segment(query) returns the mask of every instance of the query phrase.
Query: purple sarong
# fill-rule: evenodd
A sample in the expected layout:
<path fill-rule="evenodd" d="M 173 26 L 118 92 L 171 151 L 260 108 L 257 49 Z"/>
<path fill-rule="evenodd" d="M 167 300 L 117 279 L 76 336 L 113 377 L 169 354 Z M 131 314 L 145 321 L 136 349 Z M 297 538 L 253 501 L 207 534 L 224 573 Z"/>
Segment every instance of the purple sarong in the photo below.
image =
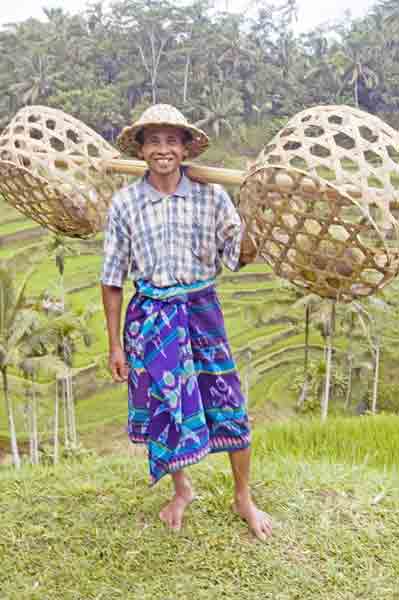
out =
<path fill-rule="evenodd" d="M 127 308 L 124 331 L 125 351 L 129 365 L 128 394 L 129 399 L 128 432 L 132 443 L 146 443 L 148 449 L 151 483 L 155 484 L 165 474 L 174 472 L 197 462 L 210 452 L 239 450 L 249 446 L 250 436 L 247 413 L 238 375 L 227 340 L 221 308 L 213 284 L 203 289 L 181 293 L 170 297 L 156 298 L 138 292 L 134 295 Z"/>

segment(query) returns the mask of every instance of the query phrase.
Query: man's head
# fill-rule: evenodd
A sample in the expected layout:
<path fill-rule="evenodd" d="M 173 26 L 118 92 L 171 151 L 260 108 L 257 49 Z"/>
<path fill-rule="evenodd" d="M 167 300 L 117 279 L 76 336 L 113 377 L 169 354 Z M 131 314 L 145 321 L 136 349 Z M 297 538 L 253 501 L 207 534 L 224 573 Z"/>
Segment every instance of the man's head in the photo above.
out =
<path fill-rule="evenodd" d="M 143 128 L 136 137 L 137 141 L 141 144 L 138 153 L 138 157 L 146 161 L 151 171 L 159 175 L 169 175 L 178 170 L 182 162 L 188 155 L 187 145 L 192 138 L 189 132 L 177 127 L 167 126 L 149 126 Z"/>
<path fill-rule="evenodd" d="M 178 136 L 180 141 L 184 148 L 183 158 L 194 158 L 204 152 L 208 146 L 209 140 L 208 136 L 202 131 L 189 123 L 182 113 L 172 106 L 164 104 L 157 104 L 148 108 L 132 126 L 124 128 L 117 141 L 120 149 L 125 153 L 135 157 L 144 158 L 144 154 L 143 149 L 148 138 L 148 131 L 152 132 L 157 128 L 173 130 L 175 135 Z"/>

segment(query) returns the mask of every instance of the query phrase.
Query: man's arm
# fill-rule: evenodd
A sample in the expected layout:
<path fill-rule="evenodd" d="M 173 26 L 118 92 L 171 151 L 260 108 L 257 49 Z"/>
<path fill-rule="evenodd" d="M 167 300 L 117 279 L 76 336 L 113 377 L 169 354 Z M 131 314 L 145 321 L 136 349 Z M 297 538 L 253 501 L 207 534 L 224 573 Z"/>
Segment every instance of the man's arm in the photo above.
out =
<path fill-rule="evenodd" d="M 225 190 L 219 186 L 213 186 L 217 196 L 216 200 L 218 204 L 216 235 L 217 246 L 223 261 L 226 266 L 233 271 L 236 271 L 247 264 L 253 262 L 256 258 L 258 249 L 252 234 L 248 230 L 246 226 Z"/>
<path fill-rule="evenodd" d="M 121 319 L 121 315 L 123 296 L 123 288 L 112 286 L 102 284 L 102 297 L 107 326 L 109 346 L 109 366 L 111 370 L 113 378 L 115 382 L 122 382 L 127 381 L 128 375 L 128 367 L 125 356 L 120 337 Z"/>
<path fill-rule="evenodd" d="M 257 255 L 258 249 L 257 245 L 247 230 L 245 228 L 241 241 L 240 248 L 239 265 L 244 266 L 254 261 Z"/>

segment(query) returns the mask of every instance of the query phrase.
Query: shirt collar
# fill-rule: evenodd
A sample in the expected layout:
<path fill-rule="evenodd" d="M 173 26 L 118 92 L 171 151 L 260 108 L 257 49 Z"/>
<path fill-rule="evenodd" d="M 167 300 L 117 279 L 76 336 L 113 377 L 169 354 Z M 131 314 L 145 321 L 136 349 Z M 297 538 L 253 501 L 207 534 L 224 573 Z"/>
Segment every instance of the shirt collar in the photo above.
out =
<path fill-rule="evenodd" d="M 171 194 L 166 194 L 156 189 L 150 184 L 148 180 L 148 176 L 149 172 L 147 171 L 142 180 L 144 194 L 151 199 L 153 203 L 157 202 L 168 196 L 186 197 L 189 195 L 191 188 L 190 181 L 182 168 L 181 177 L 177 187 L 175 191 Z"/>

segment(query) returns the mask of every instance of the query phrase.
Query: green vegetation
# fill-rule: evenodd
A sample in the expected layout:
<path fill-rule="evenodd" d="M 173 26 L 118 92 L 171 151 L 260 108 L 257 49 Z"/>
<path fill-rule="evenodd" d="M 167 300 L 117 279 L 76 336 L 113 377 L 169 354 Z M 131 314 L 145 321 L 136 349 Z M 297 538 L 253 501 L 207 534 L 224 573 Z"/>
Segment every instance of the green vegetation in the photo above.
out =
<path fill-rule="evenodd" d="M 25 231 L 25 230 L 38 227 L 37 223 L 31 220 L 17 219 L 19 220 L 12 221 L 4 224 L 0 224 L 0 236 L 3 236 L 16 233 L 20 231 Z"/>
<path fill-rule="evenodd" d="M 259 427 L 256 432 L 257 448 L 261 455 L 277 457 L 282 456 L 294 456 L 296 460 L 313 461 L 326 461 L 333 465 L 339 463 L 347 463 L 353 465 L 365 465 L 383 470 L 388 469 L 398 469 L 397 457 L 399 453 L 399 418 L 390 415 L 377 417 L 365 416 L 357 419 L 339 418 L 333 418 L 326 424 L 321 424 L 319 419 L 302 419 L 292 422 L 275 423 L 270 427 Z"/>
<path fill-rule="evenodd" d="M 88 2 L 81 6 L 80 15 L 70 15 L 61 9 L 43 9 L 43 20 L 32 19 L 3 28 L 0 34 L 0 127 L 4 127 L 21 107 L 29 104 L 48 105 L 72 114 L 96 130 L 113 143 L 122 127 L 152 102 L 170 102 L 182 109 L 201 127 L 219 140 L 209 148 L 203 160 L 211 164 L 246 169 L 247 158 L 253 161 L 260 150 L 286 122 L 289 117 L 306 107 L 322 104 L 351 104 L 383 117 L 393 126 L 398 126 L 398 50 L 394 42 L 398 34 L 399 14 L 396 0 L 376 0 L 365 18 L 351 21 L 346 15 L 341 22 L 333 22 L 299 35 L 294 26 L 298 6 L 296 0 L 262 6 L 254 3 L 240 14 L 231 14 L 221 6 L 217 12 L 204 0 L 181 3 L 170 0 L 156 0 L 149 5 L 143 0 L 124 0 L 110 7 Z M 343 165 L 348 172 L 357 168 L 347 159 Z M 397 148 L 389 151 L 393 161 L 398 163 Z M 378 187 L 380 175 L 376 173 L 371 182 Z M 370 156 L 370 164 L 378 166 L 378 159 Z M 293 164 L 301 167 L 300 159 L 293 157 Z M 222 140 L 227 137 L 231 139 L 227 147 Z"/>
<path fill-rule="evenodd" d="M 302 292 L 275 278 L 269 267 L 257 264 L 236 273 L 223 273 L 218 285 L 227 328 L 248 400 L 254 431 L 253 490 L 257 502 L 271 513 L 275 524 L 274 537 L 264 545 L 255 542 L 230 508 L 232 485 L 227 456 L 212 456 L 190 471 L 199 493 L 181 535 L 170 535 L 156 518 L 170 492 L 167 480 L 160 482 L 156 494 L 147 489 L 147 463 L 141 450 L 134 451 L 126 439 L 126 388 L 111 384 L 106 370 L 107 342 L 102 312 L 94 311 L 85 323 L 83 317 L 87 308 L 100 304 L 99 276 L 101 261 L 99 246 L 46 238 L 47 256 L 26 287 L 32 326 L 23 328 L 23 336 L 7 336 L 10 353 L 0 352 L 9 380 L 8 410 L 12 410 L 24 466 L 18 473 L 9 468 L 9 440 L 4 393 L 0 393 L 0 600 L 198 600 L 209 598 L 256 600 L 359 600 L 399 598 L 399 570 L 395 549 L 399 533 L 398 435 L 399 389 L 396 379 L 398 359 L 399 285 L 396 280 L 374 301 L 364 300 L 355 312 L 343 306 L 337 308 L 329 421 L 320 424 L 319 409 L 326 371 L 325 346 L 329 333 L 330 303 L 319 300 L 311 305 L 310 335 L 306 339 Z M 396 0 L 380 0 L 366 18 L 314 30 L 300 37 L 291 33 L 296 1 L 268 7 L 255 6 L 251 16 L 210 12 L 206 1 L 182 6 L 166 1 L 121 0 L 119 8 L 90 4 L 76 17 L 57 9 L 44 10 L 46 22 L 31 20 L 3 28 L 0 34 L 0 129 L 10 121 L 17 109 L 28 104 L 44 104 L 70 112 L 114 143 L 120 128 L 154 101 L 173 102 L 215 140 L 202 159 L 210 164 L 243 169 L 295 112 L 317 104 L 349 103 L 379 115 L 396 128 L 399 102 L 398 47 L 399 13 Z M 54 425 L 55 375 L 44 369 L 21 368 L 19 356 L 39 350 L 32 341 L 34 311 L 44 318 L 43 300 L 49 312 L 65 300 L 66 318 L 59 328 L 55 354 L 70 362 L 81 447 L 65 449 L 61 464 L 54 466 L 50 443 Z M 11 283 L 19 285 L 28 271 L 29 255 L 33 255 L 37 225 L 0 200 L 0 262 L 23 250 L 15 260 L 17 275 Z M 32 430 L 28 423 L 36 405 L 41 465 L 32 467 L 26 461 Z M 3 266 L 3 290 L 11 288 L 8 265 Z M 24 239 L 4 247 L 8 235 L 19 232 Z M 350 157 L 341 163 L 348 173 L 358 167 Z M 320 165 L 319 174 L 332 181 L 336 174 Z M 8 329 L 17 331 L 24 323 L 9 318 Z M 398 165 L 398 148 L 388 149 L 394 164 Z M 394 187 L 399 188 L 397 168 L 390 176 Z M 60 438 L 71 432 L 61 419 Z M 369 178 L 369 185 L 380 186 L 378 174 Z M 388 411 L 380 416 L 370 415 L 370 410 Z M 16 297 L 3 293 L 10 306 Z M 297 156 L 293 166 L 303 167 Z"/>
<path fill-rule="evenodd" d="M 365 452 L 342 453 L 339 446 L 349 449 L 364 444 L 361 438 L 353 439 L 354 429 L 352 424 L 330 422 L 323 430 L 314 425 L 295 430 L 292 436 L 282 436 L 283 427 L 274 425 L 256 433 L 254 442 L 253 489 L 257 502 L 272 515 L 275 535 L 265 543 L 255 542 L 243 523 L 230 510 L 232 487 L 227 457 L 222 455 L 209 457 L 189 470 L 199 495 L 188 511 L 182 533 L 168 533 L 156 515 L 171 493 L 166 479 L 153 490 L 147 488 L 147 460 L 140 453 L 132 457 L 89 457 L 52 467 L 24 468 L 19 474 L 9 471 L 0 472 L 0 552 L 2 560 L 0 579 L 1 597 L 10 600 L 93 600 L 103 597 L 109 600 L 174 600 L 205 599 L 212 595 L 228 600 L 238 596 L 246 600 L 290 600 L 294 599 L 365 600 L 375 597 L 385 600 L 394 600 L 398 594 L 399 568 L 394 550 L 399 533 L 399 481 L 397 473 L 388 468 L 372 469 Z M 366 430 L 365 443 L 384 447 L 383 436 L 390 440 L 393 429 L 386 419 L 361 420 Z M 386 451 L 398 451 L 397 438 Z"/>

